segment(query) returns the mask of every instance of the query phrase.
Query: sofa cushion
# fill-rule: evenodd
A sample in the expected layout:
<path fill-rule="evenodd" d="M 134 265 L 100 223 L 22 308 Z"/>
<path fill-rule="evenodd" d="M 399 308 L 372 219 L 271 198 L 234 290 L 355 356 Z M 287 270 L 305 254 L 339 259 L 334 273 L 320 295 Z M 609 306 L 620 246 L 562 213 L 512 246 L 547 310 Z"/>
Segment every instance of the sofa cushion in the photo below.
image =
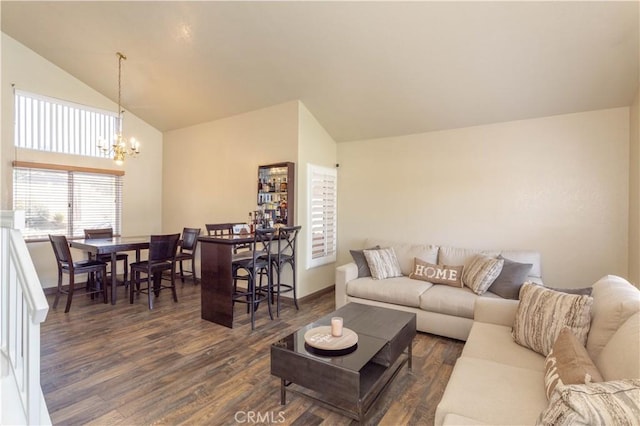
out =
<path fill-rule="evenodd" d="M 504 262 L 502 270 L 496 279 L 489 288 L 490 291 L 504 298 L 518 300 L 519 298 L 519 292 L 521 287 L 527 279 L 533 265 L 530 263 L 519 263 L 503 257 L 501 255 L 497 258 L 502 258 Z"/>
<path fill-rule="evenodd" d="M 534 424 L 540 413 L 548 404 L 543 388 L 543 372 L 511 366 L 487 360 L 468 357 L 461 357 L 457 361 L 436 412 L 435 424 L 441 424 L 445 416 L 450 413 L 454 413 L 478 420 L 484 423 L 494 425 L 529 425 Z"/>
<path fill-rule="evenodd" d="M 363 251 L 371 272 L 371 276 L 375 279 L 380 280 L 388 278 L 403 276 L 402 275 L 399 264 L 393 248 L 389 247 L 390 248 L 370 249 L 365 249 Z"/>
<path fill-rule="evenodd" d="M 514 342 L 511 333 L 511 326 L 505 326 L 475 321 L 473 325 L 463 349 L 462 356 L 489 360 L 500 363 L 516 367 L 530 369 L 541 372 L 544 371 L 545 358 L 539 354 Z"/>
<path fill-rule="evenodd" d="M 438 246 L 423 244 L 417 244 L 403 243 L 378 239 L 367 239 L 365 243 L 365 247 L 368 247 L 377 245 L 381 247 L 392 247 L 395 253 L 403 275 L 408 276 L 412 271 L 414 264 L 414 258 L 417 257 L 429 263 L 437 264 L 438 250 Z"/>
<path fill-rule="evenodd" d="M 605 380 L 614 380 L 628 378 L 640 379 L 640 312 L 636 312 L 616 331 L 602 350 L 596 360 L 596 365 L 600 370 Z"/>
<path fill-rule="evenodd" d="M 350 253 L 353 259 L 357 266 L 358 270 L 358 277 L 367 277 L 371 276 L 371 272 L 365 257 L 363 250 L 350 250 Z M 368 249 L 379 249 L 380 246 L 369 247 Z"/>
<path fill-rule="evenodd" d="M 594 300 L 593 304 L 591 328 L 587 342 L 586 347 L 592 359 L 597 360 L 601 350 L 607 343 L 617 329 L 632 315 L 640 310 L 640 291 L 623 278 L 611 274 L 602 278 L 593 284 L 592 296 Z"/>
<path fill-rule="evenodd" d="M 498 251 L 490 251 L 474 249 L 459 248 L 442 246 L 439 250 L 438 255 L 438 263 L 455 266 L 459 266 L 461 265 L 466 266 L 474 255 L 481 254 L 492 257 L 496 257 L 501 253 Z"/>
<path fill-rule="evenodd" d="M 435 265 L 415 257 L 415 264 L 413 270 L 408 278 L 426 281 L 436 284 L 442 284 L 460 288 L 463 288 L 462 279 L 463 266 Z"/>
<path fill-rule="evenodd" d="M 475 300 L 479 297 L 499 297 L 489 293 L 482 296 L 478 296 L 467 287 L 457 288 L 441 285 L 435 285 L 420 296 L 419 306 L 422 310 L 473 319 Z"/>
<path fill-rule="evenodd" d="M 555 392 L 547 408 L 541 414 L 536 424 L 540 425 L 558 426 L 583 425 L 607 425 L 630 426 L 639 424 L 640 408 L 640 380 L 627 379 L 623 380 L 577 385 L 569 385 L 561 387 Z"/>
<path fill-rule="evenodd" d="M 472 257 L 467 265 L 465 265 L 463 273 L 463 283 L 468 287 L 472 289 L 476 294 L 480 295 L 487 291 L 487 290 L 499 275 L 502 269 L 505 260 L 479 254 L 477 254 Z"/>
<path fill-rule="evenodd" d="M 412 280 L 407 277 L 397 277 L 384 280 L 375 280 L 370 277 L 359 278 L 349 282 L 347 285 L 347 294 L 353 297 L 413 307 L 419 307 L 421 294 L 431 288 L 434 284 L 427 282 Z"/>
<path fill-rule="evenodd" d="M 547 356 L 563 327 L 569 327 L 574 334 L 583 345 L 586 341 L 591 319 L 590 312 L 593 301 L 591 297 L 583 295 L 572 295 L 551 290 L 535 284 L 525 283 L 522 287 L 520 293 L 520 299 L 512 332 L 515 342 L 531 349 L 543 355 Z"/>
<path fill-rule="evenodd" d="M 569 328 L 564 328 L 560 333 L 549 354 L 546 358 L 545 367 L 545 384 L 546 396 L 550 399 L 555 389 L 560 386 L 571 384 L 580 384 L 603 381 L 602 376 L 590 358 L 585 348 L 572 333 Z"/>

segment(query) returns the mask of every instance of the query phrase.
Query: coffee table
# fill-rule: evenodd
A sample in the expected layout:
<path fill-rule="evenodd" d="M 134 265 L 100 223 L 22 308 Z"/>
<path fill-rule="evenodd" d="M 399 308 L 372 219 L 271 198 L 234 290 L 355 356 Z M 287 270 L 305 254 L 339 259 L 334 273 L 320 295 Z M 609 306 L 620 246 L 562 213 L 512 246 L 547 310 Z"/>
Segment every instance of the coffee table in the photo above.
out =
<path fill-rule="evenodd" d="M 271 349 L 271 374 L 281 379 L 281 404 L 285 406 L 287 391 L 302 395 L 309 398 L 362 423 L 373 405 L 406 363 L 411 370 L 412 342 L 416 334 L 416 316 L 412 313 L 356 303 L 350 303 L 272 344 Z M 345 327 L 355 331 L 358 335 L 357 349 L 347 355 L 335 356 L 321 356 L 311 349 L 305 346 L 304 332 L 319 326 L 330 325 L 333 316 L 343 317 Z"/>

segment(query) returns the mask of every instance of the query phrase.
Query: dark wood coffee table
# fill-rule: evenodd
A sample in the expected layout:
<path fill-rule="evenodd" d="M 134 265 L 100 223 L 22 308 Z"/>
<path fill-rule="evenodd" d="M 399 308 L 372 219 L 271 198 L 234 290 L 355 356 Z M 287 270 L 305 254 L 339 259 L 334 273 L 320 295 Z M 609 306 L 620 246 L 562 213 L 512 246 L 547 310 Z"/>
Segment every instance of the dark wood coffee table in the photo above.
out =
<path fill-rule="evenodd" d="M 406 363 L 411 370 L 412 342 L 416 334 L 416 317 L 413 313 L 354 303 L 349 303 L 334 312 L 272 344 L 271 349 L 271 374 L 281 379 L 281 404 L 285 406 L 287 391 L 302 395 L 318 402 L 353 419 L 363 422 L 372 406 Z M 324 325 L 329 325 L 333 316 L 344 317 L 344 326 L 358 333 L 357 349 L 349 354 L 340 356 L 321 356 L 305 346 L 304 333 L 310 329 Z"/>

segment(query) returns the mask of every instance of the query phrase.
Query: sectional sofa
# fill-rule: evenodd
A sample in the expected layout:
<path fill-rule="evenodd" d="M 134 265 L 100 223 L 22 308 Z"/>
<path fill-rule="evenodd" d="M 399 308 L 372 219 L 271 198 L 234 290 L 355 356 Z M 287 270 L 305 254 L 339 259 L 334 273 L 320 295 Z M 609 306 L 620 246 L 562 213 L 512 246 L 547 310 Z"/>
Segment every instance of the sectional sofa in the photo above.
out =
<path fill-rule="evenodd" d="M 603 385 L 568 385 L 548 400 L 545 391 L 545 356 L 514 342 L 512 331 L 519 301 L 490 298 L 477 300 L 474 322 L 461 356 L 457 361 L 442 398 L 437 407 L 435 425 L 532 425 L 539 421 L 543 424 L 597 424 L 640 425 L 640 291 L 621 277 L 606 276 L 592 285 L 591 321 L 586 343 L 586 351 L 602 377 Z M 613 415 L 593 401 L 600 396 L 615 403 L 622 402 L 621 407 L 613 407 Z"/>
<path fill-rule="evenodd" d="M 362 246 L 366 248 L 392 247 L 403 275 L 382 280 L 363 275 L 356 261 L 336 268 L 336 307 L 355 302 L 398 309 L 416 313 L 418 330 L 466 341 L 461 357 L 457 361 L 435 415 L 435 425 L 523 425 L 527 424 L 560 425 L 593 424 L 640 425 L 640 290 L 621 277 L 605 276 L 594 284 L 586 295 L 574 295 L 556 291 L 537 284 L 542 284 L 540 254 L 534 251 L 520 250 L 480 250 L 405 243 L 369 239 Z M 466 266 L 478 253 L 533 265 L 518 298 L 533 291 L 550 297 L 537 305 L 529 299 L 519 300 L 502 298 L 490 290 L 478 295 L 468 288 L 434 284 L 409 278 L 416 258 L 435 264 Z M 515 342 L 526 326 L 515 326 L 532 318 L 538 322 L 542 312 L 531 307 L 549 306 L 548 300 L 568 300 L 582 304 L 582 314 L 574 316 L 582 321 L 582 333 L 576 338 L 564 325 L 561 335 L 572 335 L 574 353 L 562 347 L 564 360 L 558 355 L 560 338 L 554 338 L 553 347 L 543 353 L 527 341 L 536 342 L 548 329 L 539 325 L 526 342 Z M 573 315 L 573 304 L 565 316 L 555 309 L 547 310 L 546 315 L 551 322 Z M 566 370 L 578 375 L 581 380 L 567 381 Z M 563 379 L 568 382 L 551 386 L 549 382 Z M 559 325 L 550 323 L 549 329 Z"/>

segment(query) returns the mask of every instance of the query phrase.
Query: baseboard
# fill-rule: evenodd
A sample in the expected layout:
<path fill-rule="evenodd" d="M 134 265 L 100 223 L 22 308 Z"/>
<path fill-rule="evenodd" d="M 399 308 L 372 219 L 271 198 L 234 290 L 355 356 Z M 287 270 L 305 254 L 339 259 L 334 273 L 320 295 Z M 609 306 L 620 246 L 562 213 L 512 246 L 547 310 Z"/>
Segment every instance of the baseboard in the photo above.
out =
<path fill-rule="evenodd" d="M 306 302 L 311 301 L 320 297 L 335 290 L 335 285 L 332 285 L 325 288 L 319 290 L 315 292 L 298 299 L 298 301 L 302 303 Z"/>

